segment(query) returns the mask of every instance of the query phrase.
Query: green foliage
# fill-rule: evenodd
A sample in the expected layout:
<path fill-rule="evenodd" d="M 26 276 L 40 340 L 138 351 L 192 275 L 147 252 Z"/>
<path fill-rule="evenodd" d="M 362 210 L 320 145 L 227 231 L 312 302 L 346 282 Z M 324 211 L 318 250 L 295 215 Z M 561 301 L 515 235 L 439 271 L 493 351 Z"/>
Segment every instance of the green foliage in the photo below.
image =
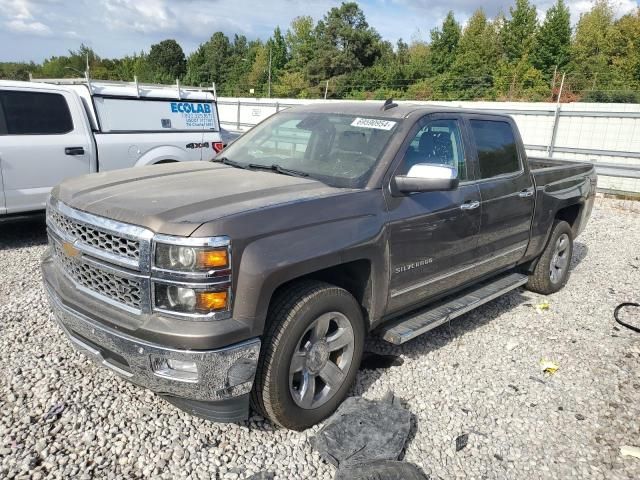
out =
<path fill-rule="evenodd" d="M 153 45 L 148 53 L 141 52 L 115 59 L 101 58 L 84 44 L 65 55 L 48 58 L 41 64 L 13 62 L 0 63 L 0 78 L 27 80 L 30 72 L 35 77 L 77 77 L 83 75 L 88 62 L 92 78 L 132 81 L 173 83 L 176 78 L 189 85 L 208 86 L 215 82 L 219 94 L 227 96 L 267 96 L 270 92 L 277 97 L 322 98 L 326 93 L 329 98 L 446 100 L 489 99 L 546 101 L 556 95 L 559 82 L 552 75 L 557 65 L 558 74 L 567 73 L 562 101 L 586 100 L 606 102 L 637 102 L 640 89 L 640 8 L 616 20 L 611 0 L 596 0 L 591 9 L 580 17 L 572 37 L 569 8 L 564 0 L 559 0 L 547 11 L 543 22 L 538 26 L 536 9 L 530 0 L 514 0 L 507 17 L 501 14 L 490 20 L 482 10 L 476 10 L 463 29 L 450 11 L 440 27 L 431 30 L 431 42 L 415 40 L 410 43 L 400 40 L 394 45 L 382 39 L 377 31 L 368 24 L 364 13 L 356 2 L 347 2 L 330 9 L 318 23 L 308 16 L 295 18 L 284 33 L 278 25 L 266 42 L 235 35 L 231 38 L 217 31 L 186 58 L 178 42 L 169 39 Z"/>
<path fill-rule="evenodd" d="M 571 66 L 573 71 L 585 77 L 589 74 L 607 75 L 612 58 L 610 54 L 613 46 L 614 28 L 614 18 L 613 9 L 607 0 L 596 0 L 592 10 L 581 15 L 576 28 L 574 41 L 571 49 L 572 59 Z"/>
<path fill-rule="evenodd" d="M 431 32 L 431 54 L 430 59 L 431 69 L 434 74 L 441 74 L 447 71 L 451 66 L 455 58 L 462 31 L 461 26 L 455 21 L 454 13 L 450 11 L 443 22 L 441 29 L 433 29 Z"/>
<path fill-rule="evenodd" d="M 537 26 L 537 16 L 536 7 L 530 4 L 528 0 L 516 0 L 515 8 L 510 6 L 510 12 L 511 18 L 505 21 L 500 33 L 500 38 L 502 51 L 507 62 L 518 62 L 525 55 L 529 53 Z"/>
<path fill-rule="evenodd" d="M 372 66 L 381 55 L 381 39 L 377 31 L 368 25 L 364 13 L 360 8 L 357 3 L 349 2 L 333 8 L 326 14 L 323 20 L 319 21 L 315 28 L 316 48 L 315 54 L 306 66 L 308 78 L 316 82 L 351 73 L 363 68 Z"/>
<path fill-rule="evenodd" d="M 450 77 L 444 86 L 444 93 L 457 93 L 462 100 L 477 98 L 492 98 L 493 76 L 493 70 L 499 59 L 498 40 L 498 33 L 496 25 L 488 20 L 482 9 L 478 9 L 472 16 L 462 34 L 458 47 L 458 51 L 450 70 L 446 75 Z"/>
<path fill-rule="evenodd" d="M 181 46 L 174 39 L 167 39 L 151 46 L 147 60 L 158 81 L 163 82 L 170 83 L 184 76 L 186 72 L 187 66 L 186 58 Z"/>
<path fill-rule="evenodd" d="M 539 70 L 547 74 L 551 74 L 557 66 L 559 71 L 563 71 L 570 59 L 571 35 L 570 12 L 563 0 L 557 0 L 556 4 L 547 10 L 545 18 L 534 39 L 534 47 L 531 52 L 531 60 L 533 65 Z"/>

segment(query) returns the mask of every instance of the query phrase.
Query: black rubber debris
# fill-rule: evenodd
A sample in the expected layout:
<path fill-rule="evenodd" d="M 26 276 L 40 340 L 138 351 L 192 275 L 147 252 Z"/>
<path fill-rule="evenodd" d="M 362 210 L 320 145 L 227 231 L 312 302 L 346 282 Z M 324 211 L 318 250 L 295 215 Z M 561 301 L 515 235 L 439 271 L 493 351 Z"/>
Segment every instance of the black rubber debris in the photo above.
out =
<path fill-rule="evenodd" d="M 272 480 L 275 478 L 275 474 L 271 472 L 259 472 L 249 477 L 245 480 Z"/>
<path fill-rule="evenodd" d="M 327 421 L 322 428 L 310 441 L 311 446 L 318 451 L 323 459 L 337 467 L 344 467 L 373 462 L 379 460 L 396 460 L 402 451 L 410 430 L 411 422 L 411 413 L 401 406 L 399 400 L 391 394 L 381 401 L 370 401 L 360 397 L 349 397 Z"/>
<path fill-rule="evenodd" d="M 400 366 L 405 362 L 400 356 L 394 355 L 379 354 L 372 352 L 365 352 L 364 351 L 360 367 L 361 370 L 385 369 L 395 366 Z"/>
<path fill-rule="evenodd" d="M 66 403 L 62 402 L 52 406 L 48 411 L 43 417 L 44 422 L 54 421 L 58 419 L 62 414 L 66 407 Z"/>
<path fill-rule="evenodd" d="M 362 465 L 339 468 L 333 480 L 427 480 L 428 478 L 418 467 L 412 464 L 398 461 L 382 460 Z"/>
<path fill-rule="evenodd" d="M 466 433 L 461 435 L 456 438 L 456 452 L 460 451 L 466 447 L 468 443 L 469 434 L 467 433 Z"/>

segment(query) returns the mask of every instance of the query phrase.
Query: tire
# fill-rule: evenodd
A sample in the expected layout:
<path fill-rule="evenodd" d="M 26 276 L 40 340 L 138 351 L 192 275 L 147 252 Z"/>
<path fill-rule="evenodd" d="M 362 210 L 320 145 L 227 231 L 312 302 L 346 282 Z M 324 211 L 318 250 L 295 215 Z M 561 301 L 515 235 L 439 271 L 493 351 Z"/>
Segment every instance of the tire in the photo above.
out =
<path fill-rule="evenodd" d="M 365 328 L 361 308 L 352 295 L 344 289 L 320 281 L 304 280 L 291 286 L 278 294 L 269 308 L 265 333 L 251 398 L 252 407 L 276 424 L 289 429 L 302 430 L 314 425 L 333 413 L 347 395 L 354 381 L 361 361 L 365 335 Z M 321 334 L 326 324 L 326 336 Z M 346 342 L 345 346 L 331 351 Z"/>
<path fill-rule="evenodd" d="M 573 233 L 571 228 L 568 223 L 564 221 L 556 220 L 553 225 L 551 234 L 548 242 L 538 261 L 536 266 L 527 283 L 526 288 L 532 291 L 545 295 L 555 293 L 564 287 L 568 279 L 570 266 L 573 252 Z"/>

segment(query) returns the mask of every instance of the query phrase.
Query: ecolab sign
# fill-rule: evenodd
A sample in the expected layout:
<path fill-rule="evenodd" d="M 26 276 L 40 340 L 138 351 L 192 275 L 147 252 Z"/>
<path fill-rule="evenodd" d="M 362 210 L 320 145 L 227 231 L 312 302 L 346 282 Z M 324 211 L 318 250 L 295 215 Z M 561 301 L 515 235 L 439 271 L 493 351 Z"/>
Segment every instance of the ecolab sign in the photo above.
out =
<path fill-rule="evenodd" d="M 170 106 L 173 113 L 211 113 L 211 105 L 207 103 L 198 103 L 176 102 L 171 102 Z"/>

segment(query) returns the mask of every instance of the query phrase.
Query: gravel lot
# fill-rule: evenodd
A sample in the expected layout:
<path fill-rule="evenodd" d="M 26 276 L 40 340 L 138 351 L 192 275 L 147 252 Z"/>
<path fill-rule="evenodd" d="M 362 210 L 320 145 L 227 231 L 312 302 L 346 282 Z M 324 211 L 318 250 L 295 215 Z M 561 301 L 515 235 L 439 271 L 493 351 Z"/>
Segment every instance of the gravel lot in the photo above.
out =
<path fill-rule="evenodd" d="M 566 289 L 548 298 L 550 309 L 538 313 L 535 307 L 545 298 L 518 290 L 399 348 L 371 340 L 368 350 L 399 355 L 404 359 L 404 366 L 360 372 L 352 394 L 378 400 L 391 388 L 413 415 L 413 429 L 406 446 L 404 459 L 421 467 L 432 478 L 640 478 L 640 459 L 619 456 L 620 445 L 640 445 L 640 335 L 616 325 L 611 312 L 620 301 L 640 301 L 640 212 L 621 208 L 614 201 L 598 199 L 590 225 L 576 243 L 572 275 Z M 0 224 L 0 478 L 129 478 L 133 477 L 192 478 L 245 478 L 261 470 L 275 472 L 278 479 L 333 478 L 334 468 L 324 463 L 307 442 L 319 427 L 300 433 L 278 429 L 256 415 L 243 425 L 216 425 L 182 413 L 152 394 L 132 386 L 76 354 L 51 321 L 39 275 L 39 258 L 46 248 L 43 222 Z M 557 361 L 561 368 L 552 376 L 544 376 L 538 363 L 542 358 Z M 464 433 L 470 434 L 467 447 L 456 453 L 455 438 Z"/>

